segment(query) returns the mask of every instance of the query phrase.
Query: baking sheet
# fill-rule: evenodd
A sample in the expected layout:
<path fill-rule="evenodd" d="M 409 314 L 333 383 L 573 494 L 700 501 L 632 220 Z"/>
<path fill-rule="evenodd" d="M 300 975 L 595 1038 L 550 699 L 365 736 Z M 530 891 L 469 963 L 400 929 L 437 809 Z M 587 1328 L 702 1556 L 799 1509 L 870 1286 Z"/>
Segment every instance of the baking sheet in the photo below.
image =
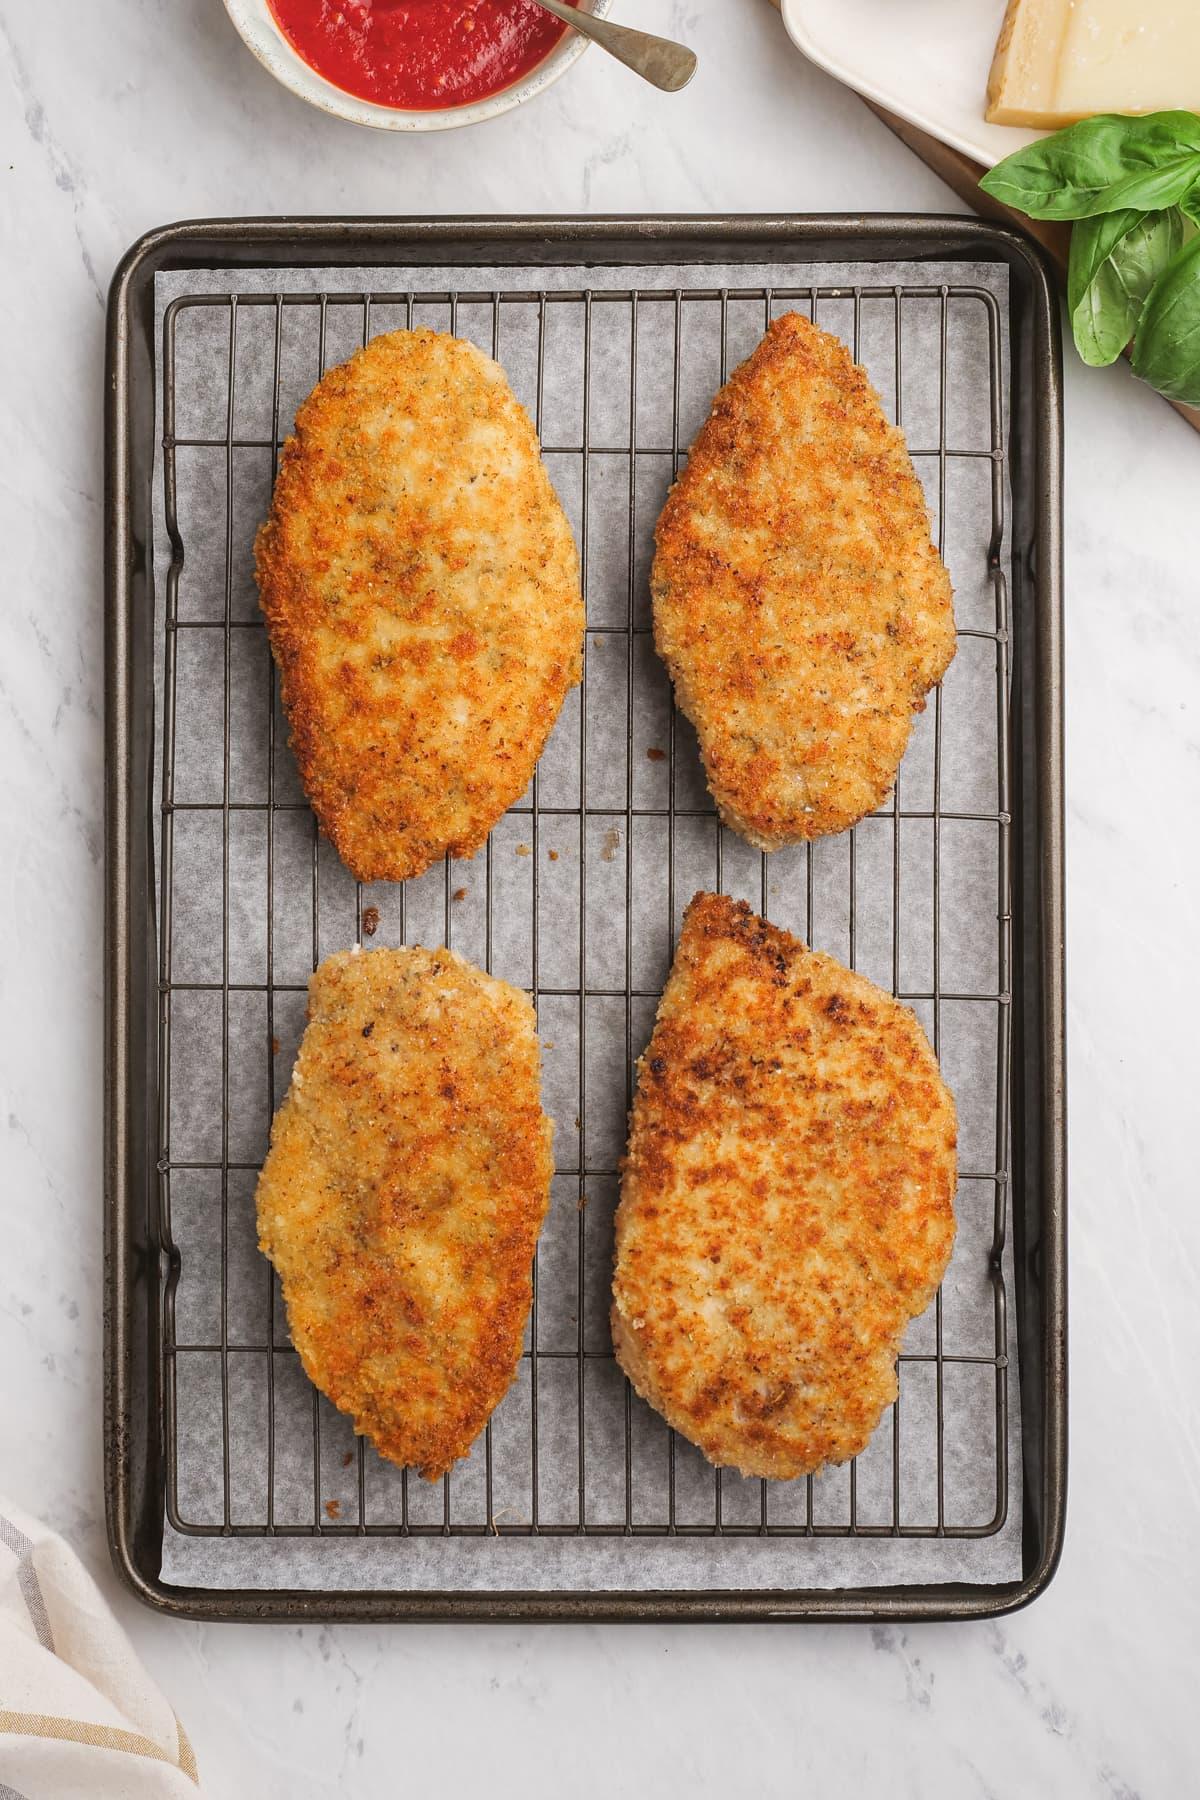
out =
<path fill-rule="evenodd" d="M 176 1252 L 168 1432 L 172 1512 L 163 1543 L 163 1581 L 209 1587 L 586 1590 L 835 1587 L 1012 1580 L 1021 1576 L 1020 1423 L 1015 1331 L 997 1332 L 998 1307 L 1013 1294 L 1009 1237 L 994 1267 L 1008 1146 L 997 1140 L 997 1055 L 1002 1031 L 996 600 L 990 553 L 1005 570 L 1010 546 L 993 513 L 992 466 L 1007 425 L 994 417 L 989 317 L 1004 355 L 1008 272 L 991 263 L 620 268 L 189 271 L 156 277 L 158 320 L 179 296 L 327 293 L 326 305 L 182 307 L 174 321 L 174 559 L 161 472 L 155 485 L 158 723 L 164 718 L 162 614 L 173 560 L 178 577 L 170 866 L 170 908 L 170 1231 Z M 631 1063 L 649 1032 L 682 908 L 699 886 L 722 886 L 912 1000 L 937 1046 L 960 1111 L 959 1237 L 940 1308 L 914 1323 L 906 1339 L 899 1400 L 854 1468 L 767 1488 L 715 1472 L 624 1388 L 606 1334 L 610 1241 Z M 589 624 L 586 693 L 570 697 L 530 793 L 497 825 L 487 856 L 360 893 L 312 826 L 277 714 L 272 764 L 269 662 L 251 575 L 250 544 L 270 496 L 272 427 L 282 436 L 318 372 L 323 331 L 326 367 L 371 335 L 406 323 L 411 317 L 495 347 L 518 394 L 539 418 L 551 472 L 584 548 Z M 376 908 L 374 943 L 445 942 L 536 993 L 558 1173 L 538 1260 L 536 1342 L 489 1432 L 443 1488 L 391 1470 L 307 1384 L 289 1347 L 278 1289 L 254 1245 L 253 1180 L 303 1023 L 303 985 L 315 956 L 351 943 Z M 650 534 L 665 489 L 721 378 L 757 341 L 768 315 L 811 300 L 818 322 L 853 342 L 892 414 L 898 405 L 955 583 L 960 646 L 940 700 L 919 719 L 900 775 L 900 846 L 889 807 L 847 836 L 762 857 L 715 823 L 690 729 L 676 716 L 647 631 Z M 227 1432 L 230 1525 L 323 1531 L 323 1536 L 225 1536 Z"/>

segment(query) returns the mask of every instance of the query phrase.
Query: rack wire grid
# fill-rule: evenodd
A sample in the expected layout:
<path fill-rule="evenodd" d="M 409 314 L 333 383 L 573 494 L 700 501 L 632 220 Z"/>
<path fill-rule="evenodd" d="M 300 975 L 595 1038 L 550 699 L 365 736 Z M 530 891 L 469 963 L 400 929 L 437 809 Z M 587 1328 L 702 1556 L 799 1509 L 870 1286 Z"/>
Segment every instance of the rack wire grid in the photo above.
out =
<path fill-rule="evenodd" d="M 982 1537 L 1001 1529 L 1009 1506 L 1009 1341 L 1003 1255 L 1007 1222 L 1011 1029 L 1008 591 L 1002 559 L 1006 486 L 1001 311 L 987 289 L 941 284 L 836 288 L 198 294 L 173 300 L 163 318 L 162 399 L 163 502 L 171 559 L 164 592 L 159 731 L 159 1190 L 165 1263 L 162 1350 L 169 1523 L 190 1535 L 626 1535 Z M 865 1453 L 846 1468 L 784 1485 L 712 1469 L 635 1396 L 613 1360 L 607 1325 L 612 1217 L 635 1059 L 648 1035 L 686 900 L 714 882 L 874 976 L 917 1011 L 944 1060 L 950 1011 L 988 1045 L 994 1076 L 960 1181 L 956 1259 L 929 1315 L 911 1329 L 900 1360 L 900 1393 Z M 326 368 L 380 331 L 418 322 L 466 335 L 510 367 L 578 533 L 588 616 L 584 687 L 570 697 L 528 794 L 499 822 L 481 857 L 394 887 L 356 887 L 320 835 L 297 783 L 249 565 L 292 407 Z M 718 826 L 688 723 L 676 714 L 652 647 L 647 580 L 651 526 L 696 422 L 680 405 L 684 350 L 698 330 L 709 347 L 708 397 L 778 312 L 794 307 L 838 331 L 864 361 L 909 442 L 944 547 L 948 486 L 965 470 L 984 512 L 973 581 L 991 614 L 959 625 L 959 666 L 972 657 L 974 676 L 933 696 L 887 804 L 845 836 L 764 856 Z M 518 1378 L 467 1460 L 435 1487 L 385 1464 L 306 1381 L 288 1337 L 276 1278 L 254 1245 L 253 1186 L 302 1024 L 307 969 L 331 948 L 377 942 L 446 942 L 534 993 L 559 1164 Z M 958 879 L 963 833 L 985 837 L 988 893 L 975 895 L 977 982 L 955 984 L 943 940 L 947 885 Z M 944 805 L 947 733 L 958 726 L 991 744 L 992 791 L 971 808 Z M 987 441 L 948 441 L 959 333 L 980 343 Z M 946 1312 L 957 1268 L 985 1292 L 986 1338 L 965 1343 Z M 176 380 L 182 332 L 211 374 L 205 406 L 181 419 Z M 905 413 L 913 331 L 921 340 L 923 401 Z"/>

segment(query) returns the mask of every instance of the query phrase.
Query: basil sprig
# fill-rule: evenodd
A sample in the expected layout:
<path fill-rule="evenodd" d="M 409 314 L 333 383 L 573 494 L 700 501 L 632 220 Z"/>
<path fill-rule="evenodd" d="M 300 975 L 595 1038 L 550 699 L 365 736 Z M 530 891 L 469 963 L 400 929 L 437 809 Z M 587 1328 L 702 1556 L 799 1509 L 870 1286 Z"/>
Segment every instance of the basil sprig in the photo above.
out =
<path fill-rule="evenodd" d="M 1167 111 L 1149 115 L 1097 115 L 1027 146 L 998 164 L 980 182 L 985 192 L 1033 218 L 1073 221 L 1068 284 L 1068 308 L 1076 344 L 1083 361 L 1093 365 L 1111 364 L 1132 341 L 1134 371 L 1171 399 L 1200 406 L 1200 126 L 1200 116 L 1184 111 Z"/>

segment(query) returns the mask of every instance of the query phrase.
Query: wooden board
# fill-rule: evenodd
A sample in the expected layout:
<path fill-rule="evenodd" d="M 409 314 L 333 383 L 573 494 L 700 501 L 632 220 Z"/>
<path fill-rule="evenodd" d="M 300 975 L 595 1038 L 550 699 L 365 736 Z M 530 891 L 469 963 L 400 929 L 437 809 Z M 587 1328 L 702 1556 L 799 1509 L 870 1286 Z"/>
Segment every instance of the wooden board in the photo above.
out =
<path fill-rule="evenodd" d="M 872 101 L 864 99 L 864 103 L 886 124 L 893 134 L 980 215 L 1020 230 L 1041 244 L 1055 267 L 1065 292 L 1071 227 L 1060 223 L 1034 221 L 1006 206 L 981 190 L 978 183 L 985 170 L 971 158 L 908 123 Z M 1200 409 L 1169 401 L 1169 405 L 1196 430 L 1200 433 Z M 771 0 L 778 9 L 779 0 Z"/>

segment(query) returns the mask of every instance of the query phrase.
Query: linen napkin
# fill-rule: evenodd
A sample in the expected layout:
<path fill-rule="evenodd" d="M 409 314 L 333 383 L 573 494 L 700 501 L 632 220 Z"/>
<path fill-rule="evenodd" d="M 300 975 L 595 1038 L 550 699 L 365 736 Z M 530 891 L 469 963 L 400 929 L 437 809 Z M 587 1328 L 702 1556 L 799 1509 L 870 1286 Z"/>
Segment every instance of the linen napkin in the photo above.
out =
<path fill-rule="evenodd" d="M 90 1576 L 63 1539 L 0 1499 L 0 1800 L 197 1800 L 199 1789 L 195 1758 L 182 1726 L 149 1676 Z"/>

